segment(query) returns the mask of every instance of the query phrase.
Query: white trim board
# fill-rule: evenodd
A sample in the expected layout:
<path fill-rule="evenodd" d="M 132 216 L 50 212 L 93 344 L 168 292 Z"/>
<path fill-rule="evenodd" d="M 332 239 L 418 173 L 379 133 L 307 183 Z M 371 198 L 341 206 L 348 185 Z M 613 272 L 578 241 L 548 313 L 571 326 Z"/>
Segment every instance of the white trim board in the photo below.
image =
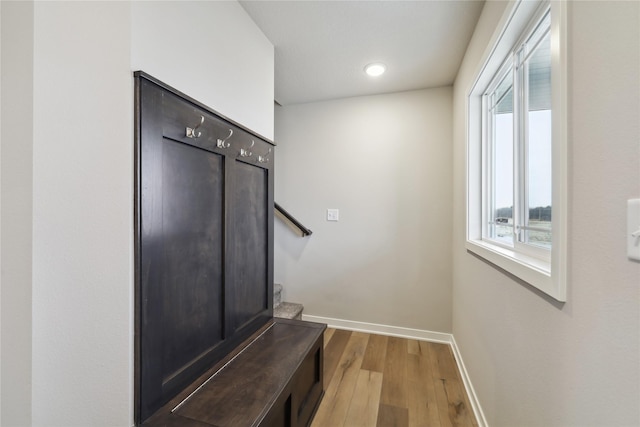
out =
<path fill-rule="evenodd" d="M 452 352 L 457 363 L 458 369 L 479 427 L 489 427 L 463 361 L 462 356 L 453 335 L 449 333 L 445 333 L 409 328 L 355 321 L 323 317 L 303 314 L 301 319 L 312 322 L 324 323 L 331 328 L 370 333 L 432 342 L 450 345 Z"/>
<path fill-rule="evenodd" d="M 434 342 L 447 344 L 451 344 L 453 336 L 451 334 L 408 328 L 385 325 L 354 321 L 316 316 L 302 314 L 303 320 L 312 322 L 325 323 L 331 328 L 371 333 L 382 335 L 392 336 Z"/>
<path fill-rule="evenodd" d="M 451 335 L 452 340 L 450 344 L 454 357 L 456 360 L 459 372 L 469 399 L 479 427 L 488 427 L 488 424 L 475 391 L 472 384 L 464 363 L 461 354 L 454 337 Z"/>

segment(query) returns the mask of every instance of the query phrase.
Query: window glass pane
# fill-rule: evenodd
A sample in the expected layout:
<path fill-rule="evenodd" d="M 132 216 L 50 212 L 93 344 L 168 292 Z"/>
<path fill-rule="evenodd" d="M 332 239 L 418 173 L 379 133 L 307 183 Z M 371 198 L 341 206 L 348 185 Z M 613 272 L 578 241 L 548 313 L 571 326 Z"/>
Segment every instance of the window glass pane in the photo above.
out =
<path fill-rule="evenodd" d="M 527 110 L 526 191 L 525 230 L 524 237 L 526 242 L 547 248 L 551 248 L 552 176 L 552 144 L 551 115 L 551 72 L 550 37 L 548 32 L 527 59 L 527 84 L 526 88 Z"/>
<path fill-rule="evenodd" d="M 508 72 L 500 83 L 495 90 L 493 95 L 495 102 L 497 106 L 498 113 L 513 113 L 513 77 L 511 72 Z"/>
<path fill-rule="evenodd" d="M 513 184 L 514 180 L 513 157 L 513 77 L 512 73 L 508 72 L 493 94 L 495 101 L 495 106 L 492 111 L 493 126 L 492 139 L 492 177 L 491 182 L 492 202 L 490 208 L 490 237 L 510 245 L 513 245 Z"/>

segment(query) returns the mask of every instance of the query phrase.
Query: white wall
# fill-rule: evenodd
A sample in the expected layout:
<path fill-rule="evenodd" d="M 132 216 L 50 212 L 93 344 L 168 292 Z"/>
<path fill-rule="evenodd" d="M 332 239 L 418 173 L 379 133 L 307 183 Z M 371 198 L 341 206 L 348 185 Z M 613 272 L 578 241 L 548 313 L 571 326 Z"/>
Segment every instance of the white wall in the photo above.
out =
<path fill-rule="evenodd" d="M 2 55 L 0 54 L 0 187 L 1 189 L 2 177 L 2 137 L 1 138 L 2 131 L 2 115 L 1 111 L 2 87 L 1 83 L 2 75 Z M 2 419 L 2 363 L 2 335 L 0 332 L 0 424 Z M 2 271 L 2 252 L 1 248 L 2 236 L 2 198 L 0 195 L 0 271 Z M 0 320 L 2 317 L 2 276 L 0 272 Z M 0 46 L 2 43 L 2 8 L 0 5 Z"/>
<path fill-rule="evenodd" d="M 127 2 L 2 2 L 2 245 L 2 267 L 2 289 L 2 425 L 91 426 L 129 426 L 133 424 L 133 70 L 140 68 L 159 78 L 170 77 L 168 83 L 270 138 L 273 132 L 273 48 L 236 2 L 201 5 L 149 1 L 142 9 Z M 234 40 L 235 55 L 256 57 L 256 66 L 243 73 L 229 67 L 222 73 L 208 72 L 212 66 L 228 62 L 228 50 L 205 49 L 204 60 L 177 67 L 159 57 L 181 58 L 181 46 L 193 45 L 192 20 L 180 19 L 174 23 L 171 44 L 144 29 L 147 19 L 165 17 L 169 7 L 178 19 L 200 7 L 197 20 L 207 29 L 199 35 L 225 46 Z M 245 59 L 230 61 L 233 66 L 248 65 Z M 212 22 L 225 21 L 226 25 L 206 25 L 208 15 Z M 149 49 L 139 56 L 135 54 L 142 45 Z"/>
<path fill-rule="evenodd" d="M 465 251 L 465 109 L 466 95 L 485 49 L 505 7 L 503 2 L 487 2 L 454 87 L 454 204 L 453 265 L 453 331 L 490 426 L 636 426 L 640 424 L 639 402 L 640 398 L 640 264 L 627 259 L 625 251 L 626 199 L 640 196 L 640 78 L 640 2 L 570 2 L 569 7 L 569 194 L 569 278 L 567 304 L 558 304 Z"/>
<path fill-rule="evenodd" d="M 32 312 L 31 308 L 32 248 L 32 210 L 33 90 L 32 86 L 33 70 L 33 4 L 25 2 L 0 2 L 2 42 L 0 50 L 2 54 L 0 113 L 2 124 L 0 157 L 1 203 L 0 244 L 2 271 L 0 278 L 2 299 L 1 322 L 2 351 L 0 355 L 2 380 L 0 387 L 2 402 L 2 412 L 1 425 L 29 425 L 31 418 L 31 359 L 32 345 L 31 340 Z"/>
<path fill-rule="evenodd" d="M 1 138 L 2 130 L 2 109 L 1 105 L 2 93 L 2 87 L 1 83 L 2 77 L 2 55 L 0 54 L 0 187 L 1 189 L 2 177 L 2 137 Z M 2 363 L 2 335 L 0 332 L 0 424 L 2 419 Z M 1 248 L 2 236 L 2 197 L 0 197 L 0 271 L 2 271 L 2 252 Z M 2 317 L 2 276 L 0 272 L 0 320 Z M 0 5 L 0 46 L 2 43 L 2 8 Z"/>
<path fill-rule="evenodd" d="M 34 9 L 33 232 L 33 352 L 32 369 L 33 383 L 32 406 L 33 426 L 123 426 L 132 424 L 132 238 L 133 158 L 132 142 L 133 88 L 130 70 L 130 5 L 125 2 L 35 2 Z"/>
<path fill-rule="evenodd" d="M 452 88 L 434 89 L 281 107 L 276 109 L 276 136 L 277 146 L 275 200 L 313 231 L 312 237 L 299 238 L 277 219 L 275 226 L 275 281 L 283 284 L 286 300 L 305 304 L 305 314 L 332 318 L 441 332 L 451 332 L 451 170 Z M 326 222 L 326 208 L 340 208 L 340 222 Z"/>
<path fill-rule="evenodd" d="M 239 4 L 235 1 L 151 1 L 137 1 L 133 3 L 132 48 L 132 66 L 134 70 L 142 70 L 266 137 L 273 140 L 274 51 L 272 45 Z"/>

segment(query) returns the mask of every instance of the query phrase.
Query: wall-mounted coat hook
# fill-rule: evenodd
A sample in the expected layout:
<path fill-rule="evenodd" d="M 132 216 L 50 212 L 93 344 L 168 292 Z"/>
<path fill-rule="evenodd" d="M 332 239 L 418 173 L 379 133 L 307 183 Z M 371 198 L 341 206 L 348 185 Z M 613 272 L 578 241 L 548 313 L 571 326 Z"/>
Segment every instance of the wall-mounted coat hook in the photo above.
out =
<path fill-rule="evenodd" d="M 269 161 L 269 157 L 268 157 L 271 152 L 271 148 L 269 148 L 267 152 L 264 156 L 260 155 L 258 155 L 257 160 L 261 163 L 265 163 Z"/>
<path fill-rule="evenodd" d="M 255 144 L 255 140 L 252 140 L 251 144 L 248 149 L 242 148 L 240 150 L 240 156 L 243 157 L 248 157 L 252 155 L 252 153 L 250 150 Z"/>
<path fill-rule="evenodd" d="M 205 119 L 202 115 L 201 118 L 200 123 L 193 128 L 187 127 L 186 128 L 186 137 L 193 138 L 198 138 L 203 134 L 199 131 L 196 130 L 203 124 Z"/>
<path fill-rule="evenodd" d="M 225 142 L 233 135 L 233 129 L 229 129 L 229 134 L 226 138 L 222 139 L 218 138 L 217 141 L 217 147 L 223 149 L 229 148 L 231 144 L 229 141 L 229 143 Z"/>

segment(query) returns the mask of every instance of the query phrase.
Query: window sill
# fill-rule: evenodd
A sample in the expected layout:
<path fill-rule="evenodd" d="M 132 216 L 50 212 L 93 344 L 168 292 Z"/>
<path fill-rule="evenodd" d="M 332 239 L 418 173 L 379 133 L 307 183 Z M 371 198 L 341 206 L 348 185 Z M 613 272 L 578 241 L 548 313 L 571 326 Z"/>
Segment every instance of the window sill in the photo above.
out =
<path fill-rule="evenodd" d="M 466 245 L 466 249 L 471 252 L 547 294 L 559 301 L 565 301 L 564 295 L 558 291 L 558 287 L 551 273 L 551 263 L 529 256 L 480 240 L 467 240 Z"/>

